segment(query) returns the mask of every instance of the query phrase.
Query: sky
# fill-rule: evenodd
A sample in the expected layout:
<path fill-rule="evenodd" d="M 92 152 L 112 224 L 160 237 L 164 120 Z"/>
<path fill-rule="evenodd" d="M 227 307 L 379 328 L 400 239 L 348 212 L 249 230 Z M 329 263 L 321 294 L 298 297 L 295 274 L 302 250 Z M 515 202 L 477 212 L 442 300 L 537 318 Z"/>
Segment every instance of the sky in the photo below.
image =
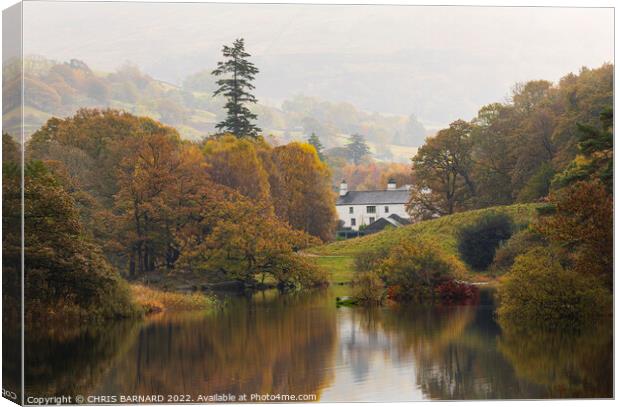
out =
<path fill-rule="evenodd" d="M 215 67 L 222 46 L 241 36 L 260 71 L 256 81 L 256 94 L 261 102 L 276 106 L 284 100 L 298 94 L 318 97 L 325 100 L 349 102 L 366 111 L 402 115 L 414 114 L 428 127 L 443 126 L 456 119 L 471 119 L 483 104 L 506 100 L 514 83 L 537 79 L 556 81 L 569 72 L 577 72 L 582 66 L 595 67 L 613 60 L 613 10 L 609 8 L 570 8 L 398 6 L 348 6 L 135 3 L 92 3 L 26 2 L 24 8 L 24 55 L 42 55 L 61 62 L 77 57 L 96 71 L 112 71 L 127 62 L 133 63 L 155 78 L 178 84 L 189 74 Z"/>

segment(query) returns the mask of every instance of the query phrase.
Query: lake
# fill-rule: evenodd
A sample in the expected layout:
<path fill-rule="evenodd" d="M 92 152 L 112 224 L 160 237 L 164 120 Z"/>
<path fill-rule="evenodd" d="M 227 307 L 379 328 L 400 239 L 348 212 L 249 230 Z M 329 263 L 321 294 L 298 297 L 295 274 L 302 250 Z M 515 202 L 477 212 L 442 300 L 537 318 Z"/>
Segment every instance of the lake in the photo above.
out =
<path fill-rule="evenodd" d="M 348 294 L 348 286 L 336 286 L 325 290 L 290 294 L 267 291 L 248 296 L 226 296 L 222 309 L 208 312 L 164 313 L 139 321 L 124 321 L 97 328 L 59 328 L 35 337 L 31 335 L 26 342 L 26 394 L 32 396 L 69 395 L 97 396 L 99 402 L 112 401 L 122 395 L 176 395 L 176 401 L 203 401 L 205 397 L 216 395 L 271 395 L 309 395 L 321 401 L 397 401 L 429 399 L 506 399 L 580 397 L 611 397 L 613 385 L 612 335 L 610 321 L 600 322 L 579 333 L 548 333 L 522 327 L 500 327 L 494 317 L 495 306 L 492 289 L 482 289 L 480 305 L 462 306 L 387 306 L 379 308 L 335 307 L 335 296 Z"/>

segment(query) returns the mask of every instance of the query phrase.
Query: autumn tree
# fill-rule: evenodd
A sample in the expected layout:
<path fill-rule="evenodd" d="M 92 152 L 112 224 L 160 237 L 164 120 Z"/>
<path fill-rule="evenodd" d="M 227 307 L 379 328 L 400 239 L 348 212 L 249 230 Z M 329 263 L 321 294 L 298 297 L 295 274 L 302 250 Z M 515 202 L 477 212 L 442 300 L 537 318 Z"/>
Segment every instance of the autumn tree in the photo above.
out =
<path fill-rule="evenodd" d="M 606 190 L 603 184 L 597 180 L 588 182 L 580 181 L 566 188 L 552 193 L 549 200 L 554 206 L 555 210 L 553 214 L 543 217 L 537 225 L 537 229 L 550 240 L 561 245 L 572 262 L 571 268 L 579 273 L 592 275 L 598 277 L 610 288 L 613 280 L 613 197 Z"/>
<path fill-rule="evenodd" d="M 460 120 L 451 124 L 449 128 L 439 131 L 435 137 L 428 138 L 424 146 L 420 148 L 414 158 L 412 167 L 414 182 L 411 197 L 407 207 L 413 216 L 425 218 L 440 215 L 447 215 L 467 208 L 471 197 L 475 195 L 476 190 L 471 171 L 473 164 L 471 158 L 471 124 Z"/>
<path fill-rule="evenodd" d="M 198 222 L 186 225 L 178 235 L 182 254 L 175 267 L 180 272 L 193 273 L 205 277 L 212 282 L 221 279 L 234 279 L 250 285 L 255 284 L 260 275 L 269 274 L 282 284 L 297 283 L 304 285 L 312 285 L 323 281 L 313 280 L 315 270 L 309 265 L 303 265 L 303 260 L 294 252 L 316 242 L 313 238 L 303 232 L 291 230 L 286 223 L 276 218 L 267 202 L 256 202 L 229 188 L 213 184 L 198 199 L 198 204 L 193 216 Z"/>
<path fill-rule="evenodd" d="M 277 216 L 289 223 L 293 228 L 304 231 L 323 240 L 328 240 L 332 238 L 335 226 L 336 218 L 334 203 L 334 195 L 331 189 L 331 175 L 327 166 L 321 162 L 314 148 L 308 144 L 302 143 L 290 143 L 290 144 L 273 148 L 273 161 L 280 175 L 278 180 L 279 184 L 274 190 L 278 192 L 272 197 Z"/>
<path fill-rule="evenodd" d="M 24 199 L 23 203 L 24 225 L 24 286 L 26 303 L 24 312 L 27 319 L 42 322 L 55 316 L 63 319 L 74 318 L 111 318 L 130 315 L 135 312 L 128 291 L 119 276 L 107 262 L 97 247 L 85 236 L 74 201 L 40 161 L 29 161 L 24 170 Z M 3 217 L 3 223 L 21 223 L 20 170 L 5 167 L 3 187 L 4 201 L 9 218 Z M 7 234 L 3 238 L 3 265 L 18 264 L 21 258 L 21 235 Z"/>
<path fill-rule="evenodd" d="M 203 150 L 205 154 L 207 165 L 206 171 L 212 180 L 218 183 L 232 188 L 238 191 L 243 195 L 261 201 L 268 200 L 270 195 L 270 186 L 268 176 L 264 164 L 264 159 L 259 156 L 259 150 L 269 148 L 265 143 L 259 140 L 239 139 L 230 134 L 210 139 L 205 142 Z"/>
<path fill-rule="evenodd" d="M 212 74 L 220 78 L 216 83 L 218 87 L 213 94 L 214 96 L 223 95 L 227 100 L 225 107 L 227 111 L 226 119 L 216 125 L 220 131 L 233 133 L 236 137 L 257 137 L 261 129 L 252 123 L 258 117 L 245 106 L 249 103 L 257 103 L 256 97 L 250 92 L 255 88 L 252 82 L 259 71 L 248 59 L 251 55 L 245 51 L 244 38 L 234 40 L 233 46 L 223 46 L 222 51 L 225 60 L 219 62 Z"/>

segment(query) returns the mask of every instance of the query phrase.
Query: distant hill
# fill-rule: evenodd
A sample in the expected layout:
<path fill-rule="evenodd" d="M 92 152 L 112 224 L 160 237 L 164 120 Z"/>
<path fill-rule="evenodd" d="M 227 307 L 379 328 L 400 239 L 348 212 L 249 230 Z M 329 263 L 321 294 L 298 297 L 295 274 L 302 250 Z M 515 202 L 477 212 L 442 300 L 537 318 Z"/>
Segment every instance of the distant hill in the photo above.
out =
<path fill-rule="evenodd" d="M 77 109 L 84 107 L 96 107 L 121 109 L 132 113 L 151 117 L 176 128 L 184 138 L 197 140 L 215 131 L 215 124 L 222 119 L 224 100 L 212 96 L 215 85 L 209 69 L 187 77 L 179 86 L 155 79 L 130 64 L 123 65 L 114 72 L 98 72 L 82 61 L 74 59 L 67 62 L 59 62 L 41 57 L 28 57 L 25 61 L 25 106 L 24 110 L 26 135 L 31 134 L 52 116 L 65 117 L 74 114 Z M 325 147 L 337 147 L 343 145 L 348 135 L 358 133 L 365 136 L 378 159 L 404 161 L 409 159 L 417 146 L 423 144 L 427 131 L 412 114 L 410 117 L 364 112 L 349 103 L 324 101 L 315 98 L 299 95 L 286 100 L 278 107 L 259 104 L 251 107 L 259 117 L 258 124 L 273 143 L 280 143 L 307 138 L 312 132 L 318 135 Z M 5 63 L 3 70 L 5 74 L 4 85 L 8 96 L 4 102 L 4 119 L 5 129 L 10 132 L 18 131 L 20 124 L 19 106 L 15 102 L 19 98 L 10 96 L 19 91 L 18 66 Z"/>

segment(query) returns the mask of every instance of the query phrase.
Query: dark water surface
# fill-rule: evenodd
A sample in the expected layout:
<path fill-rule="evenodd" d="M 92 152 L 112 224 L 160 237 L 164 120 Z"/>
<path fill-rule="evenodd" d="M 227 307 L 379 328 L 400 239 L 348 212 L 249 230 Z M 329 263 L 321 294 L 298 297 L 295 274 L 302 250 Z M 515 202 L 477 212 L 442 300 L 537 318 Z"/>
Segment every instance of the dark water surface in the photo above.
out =
<path fill-rule="evenodd" d="M 613 382 L 611 322 L 600 323 L 582 333 L 547 333 L 519 327 L 501 327 L 495 322 L 492 290 L 483 290 L 480 306 L 430 307 L 335 308 L 335 296 L 346 294 L 347 287 L 335 287 L 308 293 L 280 295 L 276 292 L 262 292 L 250 297 L 231 297 L 224 309 L 205 313 L 162 314 L 137 322 L 126 321 L 99 328 L 61 329 L 36 338 L 30 337 L 26 344 L 26 394 L 33 396 L 67 395 L 100 396 L 140 395 L 186 395 L 196 402 L 199 395 L 230 394 L 294 394 L 312 394 L 322 401 L 387 401 L 391 400 L 595 397 L 611 397 Z"/>

